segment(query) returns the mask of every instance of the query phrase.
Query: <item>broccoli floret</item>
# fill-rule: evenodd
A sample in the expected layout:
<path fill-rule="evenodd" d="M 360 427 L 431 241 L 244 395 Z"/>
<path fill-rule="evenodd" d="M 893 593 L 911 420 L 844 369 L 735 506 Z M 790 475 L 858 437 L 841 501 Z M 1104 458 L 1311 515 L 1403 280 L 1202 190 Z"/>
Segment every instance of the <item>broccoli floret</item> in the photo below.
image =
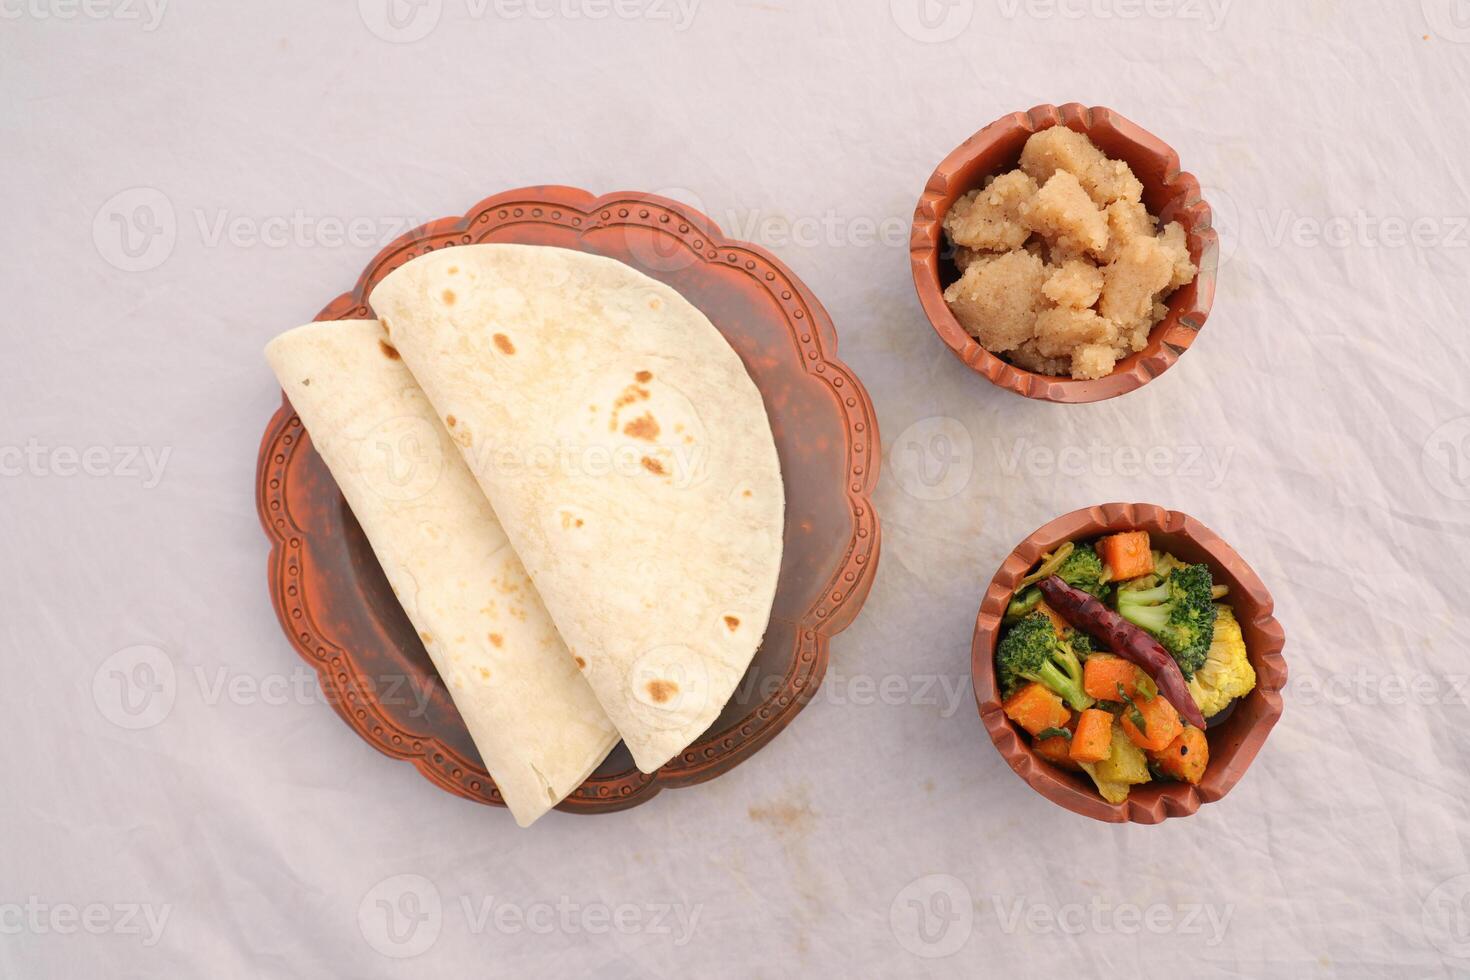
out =
<path fill-rule="evenodd" d="M 1104 571 L 1103 563 L 1093 547 L 1087 543 L 1077 547 L 1071 552 L 1058 570 L 1057 575 L 1065 582 L 1075 588 L 1096 596 L 1102 593 L 1104 586 L 1102 579 Z"/>
<path fill-rule="evenodd" d="M 1107 587 L 1102 581 L 1103 565 L 1093 546 L 1085 544 L 1076 546 L 1068 542 L 1023 581 L 1023 588 L 1013 596 L 1004 615 L 1005 623 L 1013 623 L 1032 612 L 1042 600 L 1041 591 L 1032 582 L 1047 575 L 1056 574 L 1067 584 L 1098 597 L 1103 595 Z"/>
<path fill-rule="evenodd" d="M 1004 619 L 1007 623 L 1016 621 L 1033 612 L 1042 600 L 1042 595 L 1038 587 L 1031 586 L 1015 594 L 1008 606 Z"/>
<path fill-rule="evenodd" d="M 1120 590 L 1117 594 L 1117 610 L 1124 618 L 1153 635 L 1177 662 L 1185 678 L 1190 679 L 1205 661 L 1213 639 L 1216 610 L 1212 596 L 1213 582 L 1207 565 L 1198 564 L 1182 567 L 1172 572 L 1162 584 L 1147 590 Z"/>
<path fill-rule="evenodd" d="M 1076 654 L 1084 660 L 1093 653 L 1101 652 L 1102 648 L 1091 635 L 1074 628 L 1070 628 L 1064 631 L 1062 639 Z"/>
<path fill-rule="evenodd" d="M 1062 698 L 1072 708 L 1079 711 L 1092 706 L 1094 702 L 1083 690 L 1081 663 L 1077 655 L 1057 633 L 1050 619 L 1044 613 L 1036 612 L 1028 615 L 1009 628 L 1000 641 L 997 652 L 997 663 L 1002 690 L 1008 694 L 1025 681 L 1038 682 Z"/>

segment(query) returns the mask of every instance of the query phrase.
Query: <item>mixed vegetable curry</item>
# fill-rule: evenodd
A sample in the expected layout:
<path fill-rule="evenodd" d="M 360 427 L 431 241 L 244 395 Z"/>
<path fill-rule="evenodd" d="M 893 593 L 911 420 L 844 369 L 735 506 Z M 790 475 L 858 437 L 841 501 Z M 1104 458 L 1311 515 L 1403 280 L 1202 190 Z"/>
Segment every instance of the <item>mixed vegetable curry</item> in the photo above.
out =
<path fill-rule="evenodd" d="M 1032 736 L 1034 751 L 1056 766 L 1088 774 L 1108 802 L 1123 802 L 1132 786 L 1163 778 L 1198 784 L 1208 766 L 1209 749 L 1204 730 L 1209 720 L 1256 686 L 1241 628 L 1228 601 L 1228 586 L 1215 584 L 1208 566 L 1183 562 L 1152 547 L 1147 531 L 1129 531 L 1102 537 L 1092 544 L 1068 542 L 1043 557 L 1038 567 L 1022 580 L 1008 607 L 995 659 L 1005 714 Z"/>

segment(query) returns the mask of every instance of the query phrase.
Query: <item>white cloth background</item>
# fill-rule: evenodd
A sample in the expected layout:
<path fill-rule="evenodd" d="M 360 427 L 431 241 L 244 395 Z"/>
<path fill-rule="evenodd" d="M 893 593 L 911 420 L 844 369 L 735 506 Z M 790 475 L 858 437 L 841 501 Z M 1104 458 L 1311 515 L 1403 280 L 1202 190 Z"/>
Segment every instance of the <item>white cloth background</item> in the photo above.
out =
<path fill-rule="evenodd" d="M 0 379 L 0 713 L 6 729 L 0 811 L 0 974 L 11 977 L 570 975 L 637 976 L 936 975 L 1445 976 L 1470 970 L 1466 660 L 1470 527 L 1470 376 L 1464 295 L 1470 286 L 1470 8 L 1461 0 L 1382 5 L 1254 0 L 930 0 L 852 3 L 578 0 L 392 0 L 331 3 L 0 0 L 0 266 L 5 304 Z M 366 746 L 315 695 L 272 615 L 252 491 L 257 440 L 280 395 L 260 353 L 268 337 L 314 316 L 392 235 L 503 189 L 543 182 L 662 192 L 699 206 L 731 232 L 766 245 L 810 284 L 838 324 L 842 356 L 869 386 L 884 432 L 883 561 L 863 616 L 837 640 L 818 700 L 754 759 L 719 779 L 607 818 L 552 815 L 525 833 L 504 812 L 463 803 Z M 1100 825 L 1055 807 L 1010 773 L 980 727 L 968 686 L 970 634 L 981 590 L 1013 543 L 1061 511 L 1122 498 L 1188 510 L 1231 540 L 1275 592 L 1291 673 L 1284 718 L 1238 788 L 1194 817 L 1154 827 Z M 1174 369 L 1141 392 L 1091 407 L 1031 403 L 995 389 L 958 363 L 925 324 L 912 291 L 905 246 L 912 208 L 934 164 L 977 128 L 1009 111 L 1071 99 L 1114 107 L 1173 144 L 1214 205 L 1224 238 L 1217 299 L 1201 338 Z M 120 712 L 112 671 L 144 665 L 162 687 L 143 719 Z M 417 917 L 390 934 L 379 901 Z"/>

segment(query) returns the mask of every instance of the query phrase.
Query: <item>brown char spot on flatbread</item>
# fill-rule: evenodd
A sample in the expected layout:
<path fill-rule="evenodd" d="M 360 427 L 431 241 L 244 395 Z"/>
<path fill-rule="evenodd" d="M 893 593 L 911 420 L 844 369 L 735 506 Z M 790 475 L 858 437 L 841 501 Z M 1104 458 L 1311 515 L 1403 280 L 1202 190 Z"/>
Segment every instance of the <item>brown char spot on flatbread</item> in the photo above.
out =
<path fill-rule="evenodd" d="M 587 665 L 585 660 L 580 656 L 575 656 L 574 659 L 579 669 L 585 669 Z"/>
<path fill-rule="evenodd" d="M 445 305 L 454 305 L 457 297 L 453 290 L 449 289 L 444 289 L 441 295 L 441 298 Z"/>
<path fill-rule="evenodd" d="M 619 417 L 621 410 L 637 401 L 650 399 L 650 390 L 633 383 L 625 387 L 620 395 L 613 401 L 611 415 L 608 425 L 609 432 L 617 432 Z"/>
<path fill-rule="evenodd" d="M 447 415 L 445 421 L 448 428 L 454 428 L 457 424 L 457 418 L 452 414 Z"/>
<path fill-rule="evenodd" d="M 491 675 L 490 671 L 481 665 L 478 669 L 480 675 L 483 680 L 488 680 Z"/>
<path fill-rule="evenodd" d="M 646 689 L 650 697 L 655 703 L 662 704 L 667 702 L 678 693 L 678 685 L 672 680 L 654 679 L 647 682 Z"/>
<path fill-rule="evenodd" d="M 614 401 L 613 406 L 615 412 L 639 400 L 646 400 L 650 394 L 648 390 L 637 385 L 628 385 Z"/>
<path fill-rule="evenodd" d="M 396 360 L 400 359 L 400 355 L 395 347 L 383 339 L 378 339 L 379 347 L 384 356 L 391 360 Z"/>
<path fill-rule="evenodd" d="M 726 615 L 723 620 L 728 629 L 732 632 L 736 631 L 740 625 L 740 621 L 736 616 Z"/>
<path fill-rule="evenodd" d="M 664 475 L 665 471 L 662 465 L 659 461 L 645 455 L 641 460 L 642 466 L 648 471 L 657 475 Z"/>
<path fill-rule="evenodd" d="M 432 635 L 426 632 L 421 632 L 420 637 L 421 641 L 426 645 L 432 643 Z"/>
<path fill-rule="evenodd" d="M 501 647 L 503 644 L 503 637 L 497 633 L 491 633 L 488 635 L 491 643 L 496 647 Z"/>
<path fill-rule="evenodd" d="M 515 347 L 509 337 L 502 333 L 495 333 L 492 339 L 497 348 L 503 353 L 507 355 L 514 355 L 516 351 Z"/>
<path fill-rule="evenodd" d="M 645 412 L 644 414 L 626 424 L 623 430 L 625 434 L 640 439 L 652 442 L 656 440 L 660 432 L 660 428 L 655 418 L 649 413 Z"/>
<path fill-rule="evenodd" d="M 457 274 L 459 271 L 459 267 L 456 265 L 452 265 L 447 269 L 447 273 L 451 275 Z"/>
<path fill-rule="evenodd" d="M 641 370 L 636 372 L 634 377 L 637 382 L 646 383 L 652 380 L 653 376 L 651 372 L 646 370 Z"/>

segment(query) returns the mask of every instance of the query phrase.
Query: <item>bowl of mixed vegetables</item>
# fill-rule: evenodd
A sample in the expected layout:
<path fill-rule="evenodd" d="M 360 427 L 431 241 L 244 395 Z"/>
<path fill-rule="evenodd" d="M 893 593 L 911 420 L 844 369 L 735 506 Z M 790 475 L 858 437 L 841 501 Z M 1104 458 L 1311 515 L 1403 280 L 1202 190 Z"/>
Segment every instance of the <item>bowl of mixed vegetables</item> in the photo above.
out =
<path fill-rule="evenodd" d="M 983 598 L 972 649 L 972 675 L 981 717 L 1003 757 L 1038 792 L 1068 809 L 1103 821 L 1151 823 L 1194 813 L 1202 803 L 1220 799 L 1239 781 L 1280 715 L 1287 672 L 1281 652 L 1285 640 L 1268 590 L 1241 557 L 1217 535 L 1187 515 L 1146 504 L 1107 504 L 1066 514 L 1035 532 L 1008 557 Z"/>

